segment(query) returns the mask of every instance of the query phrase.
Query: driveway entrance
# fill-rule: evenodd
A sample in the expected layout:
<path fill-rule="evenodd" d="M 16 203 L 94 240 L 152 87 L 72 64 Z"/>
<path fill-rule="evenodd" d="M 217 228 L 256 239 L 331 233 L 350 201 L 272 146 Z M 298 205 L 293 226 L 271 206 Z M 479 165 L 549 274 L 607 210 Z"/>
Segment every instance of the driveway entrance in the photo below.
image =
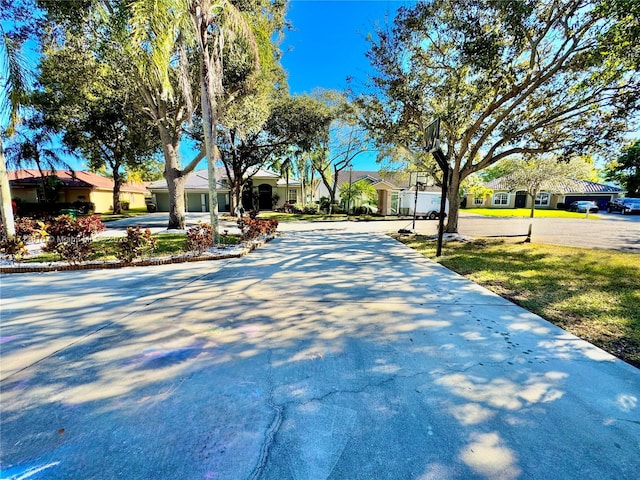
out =
<path fill-rule="evenodd" d="M 11 275 L 2 277 L 2 402 L 0 460 L 3 478 L 126 478 L 323 480 L 356 479 L 636 479 L 638 470 L 640 371 L 457 275 L 383 235 L 332 231 L 291 232 L 240 259 L 142 268 Z"/>

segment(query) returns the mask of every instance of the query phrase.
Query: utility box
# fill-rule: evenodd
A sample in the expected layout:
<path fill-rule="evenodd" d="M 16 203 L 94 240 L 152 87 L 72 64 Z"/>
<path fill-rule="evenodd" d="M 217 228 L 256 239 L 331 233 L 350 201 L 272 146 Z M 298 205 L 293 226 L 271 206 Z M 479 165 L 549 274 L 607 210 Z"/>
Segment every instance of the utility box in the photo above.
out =
<path fill-rule="evenodd" d="M 418 191 L 416 200 L 416 191 L 404 190 L 399 193 L 399 211 L 404 212 L 406 211 L 408 215 L 413 216 L 415 206 L 415 215 L 417 218 L 430 219 L 435 219 L 439 218 L 441 202 L 441 192 L 428 192 Z M 445 216 L 448 211 L 448 201 L 445 207 Z"/>

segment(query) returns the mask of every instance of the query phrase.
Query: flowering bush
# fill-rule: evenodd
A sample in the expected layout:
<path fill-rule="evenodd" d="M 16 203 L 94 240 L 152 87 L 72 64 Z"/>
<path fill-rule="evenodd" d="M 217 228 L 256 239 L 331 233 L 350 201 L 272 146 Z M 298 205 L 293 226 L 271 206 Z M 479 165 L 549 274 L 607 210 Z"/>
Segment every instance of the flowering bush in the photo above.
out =
<path fill-rule="evenodd" d="M 188 250 L 194 251 L 198 254 L 202 254 L 206 250 L 213 246 L 213 228 L 211 224 L 198 222 L 198 224 L 187 229 L 187 236 L 186 245 Z"/>
<path fill-rule="evenodd" d="M 278 221 L 274 219 L 264 220 L 260 219 L 242 218 L 237 221 L 238 226 L 242 233 L 243 240 L 251 240 L 261 236 L 273 234 L 277 229 Z"/>
<path fill-rule="evenodd" d="M 119 259 L 129 263 L 134 259 L 153 252 L 157 245 L 157 240 L 152 236 L 151 232 L 148 228 L 143 231 L 138 225 L 136 228 L 128 227 L 126 237 L 125 237 L 117 242 L 118 248 L 116 255 Z"/>
<path fill-rule="evenodd" d="M 42 251 L 57 253 L 63 259 L 73 263 L 80 262 L 86 260 L 93 251 L 91 238 L 93 234 L 100 232 L 106 228 L 104 224 L 98 216 L 83 217 L 79 219 L 75 219 L 69 215 L 61 215 L 53 220 L 49 225 L 47 229 L 47 242 Z"/>

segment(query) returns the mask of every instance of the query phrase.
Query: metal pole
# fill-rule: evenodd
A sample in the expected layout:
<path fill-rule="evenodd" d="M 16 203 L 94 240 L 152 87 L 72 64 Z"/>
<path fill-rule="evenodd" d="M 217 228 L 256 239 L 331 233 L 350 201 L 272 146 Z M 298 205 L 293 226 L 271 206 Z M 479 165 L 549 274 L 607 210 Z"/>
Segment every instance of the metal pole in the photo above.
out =
<path fill-rule="evenodd" d="M 441 200 L 439 220 L 438 227 L 438 235 L 436 253 L 436 257 L 441 256 L 444 228 L 444 216 L 446 208 L 446 197 L 448 186 L 448 167 L 443 170 L 443 177 L 441 195 Z"/>
<path fill-rule="evenodd" d="M 412 229 L 415 234 L 415 228 L 417 212 L 418 191 L 418 174 L 416 173 L 415 194 L 414 202 L 413 223 Z"/>
<path fill-rule="evenodd" d="M 349 165 L 349 174 L 350 172 L 349 179 L 349 183 L 348 200 L 346 208 L 347 215 L 347 219 L 349 216 L 349 211 L 351 198 L 352 180 L 352 173 L 353 169 L 352 165 Z"/>

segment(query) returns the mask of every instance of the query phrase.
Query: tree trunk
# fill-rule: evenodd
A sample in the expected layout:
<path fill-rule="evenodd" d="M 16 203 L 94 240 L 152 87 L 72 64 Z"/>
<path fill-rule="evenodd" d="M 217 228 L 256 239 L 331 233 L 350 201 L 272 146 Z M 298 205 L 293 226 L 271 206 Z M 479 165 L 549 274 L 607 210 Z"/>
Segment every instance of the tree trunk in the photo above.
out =
<path fill-rule="evenodd" d="M 535 199 L 537 196 L 538 192 L 536 191 L 532 193 L 530 193 L 532 202 L 531 203 L 530 218 L 534 218 L 535 206 Z"/>
<path fill-rule="evenodd" d="M 12 203 L 11 202 L 11 194 L 2 141 L 0 137 L 0 210 L 3 228 L 3 234 L 8 239 L 15 237 L 15 227 Z"/>
<path fill-rule="evenodd" d="M 184 190 L 184 186 L 186 178 L 182 176 L 181 172 L 175 168 L 165 170 L 165 178 L 167 182 L 169 197 L 169 216 L 168 229 L 177 229 L 181 230 L 185 229 L 186 224 Z"/>
<path fill-rule="evenodd" d="M 213 13 L 209 11 L 203 11 L 199 5 L 192 13 L 194 24 L 196 28 L 201 51 L 200 66 L 200 78 L 202 121 L 208 169 L 209 200 L 210 220 L 212 227 L 213 244 L 219 244 L 218 206 L 215 169 L 215 165 L 220 156 L 216 143 L 217 110 L 218 102 L 224 91 L 222 80 L 223 71 L 222 66 L 222 59 L 224 38 L 220 32 L 212 33 L 210 29 L 214 26 L 208 23 L 216 21 L 207 17 Z"/>
<path fill-rule="evenodd" d="M 120 194 L 121 186 L 123 182 L 122 177 L 119 171 L 120 166 L 120 162 L 116 162 L 112 168 L 113 178 L 114 183 L 113 194 L 113 214 L 118 214 L 122 213 L 120 198 Z"/>
<path fill-rule="evenodd" d="M 185 229 L 185 212 L 184 189 L 185 179 L 182 172 L 178 167 L 177 150 L 176 146 L 172 141 L 172 137 L 166 127 L 159 122 L 158 127 L 162 142 L 163 154 L 165 161 L 165 166 L 164 177 L 167 183 L 169 195 L 169 216 L 168 229 L 177 229 L 181 230 Z"/>
<path fill-rule="evenodd" d="M 449 176 L 449 182 L 447 190 L 447 197 L 449 204 L 447 223 L 445 230 L 446 233 L 458 233 L 459 206 L 460 206 L 459 192 L 461 179 L 457 169 L 451 169 Z"/>

